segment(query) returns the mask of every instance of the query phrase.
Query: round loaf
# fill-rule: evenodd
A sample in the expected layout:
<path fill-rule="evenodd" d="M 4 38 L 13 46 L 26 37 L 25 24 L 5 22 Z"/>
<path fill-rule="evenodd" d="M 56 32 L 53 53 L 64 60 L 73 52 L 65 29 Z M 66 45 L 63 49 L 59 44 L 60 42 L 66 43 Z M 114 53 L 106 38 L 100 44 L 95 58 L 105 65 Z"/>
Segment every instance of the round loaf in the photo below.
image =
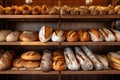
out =
<path fill-rule="evenodd" d="M 26 61 L 25 65 L 24 63 L 24 68 L 36 68 L 40 66 L 40 62 L 38 61 Z"/>
<path fill-rule="evenodd" d="M 79 40 L 83 42 L 86 41 L 90 41 L 90 36 L 88 32 L 84 30 L 80 30 L 78 31 L 79 39 Z"/>
<path fill-rule="evenodd" d="M 19 39 L 22 41 L 26 41 L 24 42 L 30 41 L 34 41 L 38 40 L 38 33 L 37 32 L 29 31 L 24 31 L 20 34 Z"/>
<path fill-rule="evenodd" d="M 17 41 L 19 37 L 20 32 L 16 31 L 12 32 L 11 33 L 7 35 L 6 40 L 7 41 Z"/>
<path fill-rule="evenodd" d="M 120 70 L 120 64 L 114 63 L 111 62 L 110 65 L 111 68 L 115 69 Z"/>
<path fill-rule="evenodd" d="M 16 15 L 22 14 L 23 8 L 23 6 L 21 6 L 17 7 L 17 8 L 14 12 L 15 16 Z"/>
<path fill-rule="evenodd" d="M 39 31 L 39 39 L 41 42 L 45 42 L 49 41 L 52 35 L 52 28 L 49 26 L 45 26 L 41 27 L 41 29 Z"/>
<path fill-rule="evenodd" d="M 8 34 L 11 33 L 11 30 L 1 30 L 0 33 L 0 41 L 5 41 Z"/>
<path fill-rule="evenodd" d="M 26 61 L 20 58 L 16 59 L 13 61 L 13 67 L 18 68 L 24 68 L 24 63 L 25 65 Z"/>
<path fill-rule="evenodd" d="M 32 14 L 34 15 L 41 14 L 41 7 L 39 6 L 34 6 L 32 9 Z"/>
<path fill-rule="evenodd" d="M 32 10 L 32 7 L 28 5 L 23 5 L 23 9 L 22 13 L 23 15 L 27 15 L 31 14 Z"/>
<path fill-rule="evenodd" d="M 55 30 L 57 31 L 53 32 L 52 37 L 51 36 L 52 41 L 57 42 L 61 42 L 65 40 L 65 38 L 64 31 L 62 30 Z"/>
<path fill-rule="evenodd" d="M 22 59 L 27 60 L 40 60 L 41 58 L 41 57 L 40 53 L 39 53 L 35 51 L 29 51 L 24 53 L 21 55 L 21 56 Z"/>
<path fill-rule="evenodd" d="M 47 6 L 45 5 L 43 5 L 41 9 L 41 13 L 42 15 L 46 15 L 49 14 L 49 10 Z"/>
<path fill-rule="evenodd" d="M 78 41 L 78 36 L 77 32 L 76 32 L 73 30 L 69 30 L 66 34 L 66 39 L 67 41 L 72 42 Z"/>
<path fill-rule="evenodd" d="M 11 7 L 5 7 L 5 14 L 9 15 L 13 15 L 14 14 L 14 10 L 13 12 Z"/>

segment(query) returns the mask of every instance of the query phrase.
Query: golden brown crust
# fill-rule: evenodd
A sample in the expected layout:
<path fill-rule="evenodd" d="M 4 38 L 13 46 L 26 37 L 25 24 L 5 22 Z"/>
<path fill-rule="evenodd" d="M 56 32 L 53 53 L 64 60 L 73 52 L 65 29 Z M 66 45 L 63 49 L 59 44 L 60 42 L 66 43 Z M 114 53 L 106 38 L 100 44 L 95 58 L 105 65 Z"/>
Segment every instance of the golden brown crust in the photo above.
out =
<path fill-rule="evenodd" d="M 45 15 L 49 14 L 49 10 L 47 6 L 45 5 L 43 5 L 41 9 L 41 14 Z"/>
<path fill-rule="evenodd" d="M 23 10 L 22 14 L 27 15 L 31 14 L 32 10 L 32 7 L 28 5 L 23 5 Z"/>
<path fill-rule="evenodd" d="M 0 7 L 0 14 L 5 14 L 5 9 L 1 4 Z"/>
<path fill-rule="evenodd" d="M 115 69 L 120 70 L 120 64 L 114 63 L 111 62 L 110 65 L 111 68 Z"/>
<path fill-rule="evenodd" d="M 26 68 L 36 68 L 40 66 L 40 62 L 38 61 L 27 61 L 24 66 Z"/>
<path fill-rule="evenodd" d="M 34 6 L 32 9 L 32 14 L 34 15 L 41 14 L 41 7 L 39 6 Z"/>
<path fill-rule="evenodd" d="M 90 36 L 88 32 L 84 30 L 79 30 L 78 33 L 80 42 L 81 41 L 90 41 Z"/>
<path fill-rule="evenodd" d="M 89 32 L 93 33 L 96 37 L 100 38 L 100 33 L 97 29 L 93 28 L 89 30 L 91 31 Z"/>
<path fill-rule="evenodd" d="M 9 15 L 13 15 L 14 13 L 14 11 L 12 11 L 11 7 L 6 7 L 5 10 L 5 14 Z"/>
<path fill-rule="evenodd" d="M 23 8 L 23 6 L 19 6 L 19 8 L 18 6 L 14 13 L 15 15 L 22 14 Z"/>
<path fill-rule="evenodd" d="M 73 30 L 69 30 L 66 34 L 66 39 L 67 41 L 72 42 L 78 41 L 78 36 L 77 32 L 76 32 Z"/>
<path fill-rule="evenodd" d="M 45 26 L 45 38 L 49 38 L 52 34 L 52 28 L 49 26 Z"/>
<path fill-rule="evenodd" d="M 18 68 L 23 68 L 25 63 L 25 60 L 24 60 L 20 58 L 16 59 L 13 61 L 13 67 Z"/>
<path fill-rule="evenodd" d="M 21 56 L 22 59 L 27 60 L 40 60 L 41 58 L 41 57 L 40 53 L 39 53 L 35 51 L 29 51 L 24 53 L 21 55 Z"/>

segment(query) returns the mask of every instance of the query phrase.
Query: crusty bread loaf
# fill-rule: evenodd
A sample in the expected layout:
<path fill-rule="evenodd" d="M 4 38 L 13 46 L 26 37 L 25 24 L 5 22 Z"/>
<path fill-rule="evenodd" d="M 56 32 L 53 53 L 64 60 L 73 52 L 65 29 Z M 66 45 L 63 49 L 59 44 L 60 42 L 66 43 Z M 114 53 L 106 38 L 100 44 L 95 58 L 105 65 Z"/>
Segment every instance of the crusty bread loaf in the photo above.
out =
<path fill-rule="evenodd" d="M 27 60 L 40 60 L 41 58 L 41 56 L 39 52 L 33 51 L 30 51 L 23 53 L 21 56 L 22 59 Z"/>
<path fill-rule="evenodd" d="M 11 32 L 11 33 L 7 35 L 6 40 L 7 41 L 16 41 L 20 38 L 19 37 L 20 32 L 16 31 L 15 31 Z"/>
<path fill-rule="evenodd" d="M 46 15 L 49 14 L 49 10 L 47 6 L 46 5 L 42 5 L 41 12 L 42 15 Z"/>
<path fill-rule="evenodd" d="M 32 14 L 35 15 L 41 14 L 41 7 L 39 6 L 34 6 L 32 9 Z"/>
<path fill-rule="evenodd" d="M 116 41 L 120 41 L 120 31 L 113 29 L 111 30 L 116 38 Z"/>
<path fill-rule="evenodd" d="M 104 38 L 100 31 L 94 28 L 92 29 L 90 29 L 89 32 L 90 36 L 92 41 L 103 41 L 104 39 Z"/>
<path fill-rule="evenodd" d="M 57 42 L 61 42 L 65 40 L 65 35 L 63 30 L 55 30 L 57 31 L 53 32 L 51 39 L 52 41 Z"/>
<path fill-rule="evenodd" d="M 89 15 L 89 10 L 87 6 L 81 6 L 79 7 L 80 15 Z"/>
<path fill-rule="evenodd" d="M 73 15 L 79 15 L 80 13 L 79 8 L 78 7 L 74 7 L 70 9 L 70 14 Z"/>
<path fill-rule="evenodd" d="M 40 61 L 26 61 L 25 65 L 24 63 L 24 68 L 35 68 L 40 67 Z"/>
<path fill-rule="evenodd" d="M 66 62 L 65 64 L 65 59 L 63 55 L 61 50 L 56 50 L 58 51 L 54 51 L 53 54 L 53 69 L 57 71 L 62 71 L 67 69 Z"/>
<path fill-rule="evenodd" d="M 115 69 L 120 70 L 120 64 L 115 63 L 111 62 L 110 65 L 111 68 Z"/>
<path fill-rule="evenodd" d="M 52 55 L 51 51 L 45 50 L 43 53 L 43 55 L 41 59 L 41 64 L 40 65 L 41 71 L 47 72 L 51 70 L 52 68 Z"/>
<path fill-rule="evenodd" d="M 89 7 L 90 13 L 90 15 L 98 15 L 99 14 L 98 7 L 96 6 L 91 6 Z"/>
<path fill-rule="evenodd" d="M 84 30 L 80 30 L 78 31 L 79 39 L 79 40 L 84 42 L 85 41 L 90 41 L 90 36 L 88 32 Z"/>
<path fill-rule="evenodd" d="M 118 5 L 114 7 L 115 13 L 119 15 L 120 13 L 120 5 Z"/>
<path fill-rule="evenodd" d="M 70 13 L 70 9 L 72 9 L 66 5 L 65 5 L 61 7 L 60 12 L 61 15 L 66 15 Z"/>
<path fill-rule="evenodd" d="M 49 41 L 52 35 L 52 28 L 49 26 L 44 26 L 40 28 L 39 33 L 39 39 L 41 42 L 45 42 Z"/>
<path fill-rule="evenodd" d="M 23 5 L 23 9 L 22 14 L 24 15 L 28 15 L 32 13 L 32 7 L 28 5 Z"/>
<path fill-rule="evenodd" d="M 5 14 L 9 15 L 13 15 L 14 14 L 14 10 L 13 12 L 11 7 L 5 7 Z"/>
<path fill-rule="evenodd" d="M 115 14 L 114 6 L 108 5 L 107 7 L 108 11 L 108 15 L 112 15 Z"/>
<path fill-rule="evenodd" d="M 15 16 L 16 15 L 22 14 L 23 8 L 23 6 L 18 6 L 16 10 L 14 12 Z"/>
<path fill-rule="evenodd" d="M 24 31 L 20 34 L 19 39 L 22 41 L 26 41 L 24 42 L 31 41 L 37 41 L 38 39 L 38 33 L 37 32 L 29 31 Z"/>
<path fill-rule="evenodd" d="M 77 61 L 75 56 L 71 48 L 67 47 L 69 48 L 65 48 L 64 50 L 64 54 L 66 63 L 69 70 L 79 70 L 80 69 L 80 65 Z"/>
<path fill-rule="evenodd" d="M 79 47 L 75 47 L 75 51 L 77 62 L 78 60 L 81 66 L 81 69 L 84 70 L 92 70 L 93 68 L 93 63 L 91 61 L 85 54 Z"/>
<path fill-rule="evenodd" d="M 68 30 L 70 31 L 66 32 L 66 40 L 70 42 L 73 42 L 78 41 L 78 36 L 77 32 L 76 32 L 73 30 Z"/>
<path fill-rule="evenodd" d="M 11 30 L 0 30 L 0 41 L 5 41 L 8 34 L 11 33 Z"/>
<path fill-rule="evenodd" d="M 106 15 L 108 11 L 108 8 L 103 6 L 97 6 L 99 14 L 100 15 Z"/>
<path fill-rule="evenodd" d="M 60 7 L 56 6 L 54 6 L 54 7 L 50 9 L 49 14 L 52 15 L 59 15 L 60 11 Z"/>

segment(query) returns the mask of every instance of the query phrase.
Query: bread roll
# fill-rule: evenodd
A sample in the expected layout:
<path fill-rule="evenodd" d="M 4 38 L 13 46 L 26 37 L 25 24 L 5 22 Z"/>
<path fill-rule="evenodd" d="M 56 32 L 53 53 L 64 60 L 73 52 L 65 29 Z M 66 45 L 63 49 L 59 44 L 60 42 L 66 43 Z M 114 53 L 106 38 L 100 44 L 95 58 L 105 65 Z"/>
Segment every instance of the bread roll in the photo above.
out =
<path fill-rule="evenodd" d="M 45 42 L 49 41 L 52 35 L 52 28 L 49 26 L 44 26 L 40 28 L 39 33 L 39 39 L 41 42 Z"/>
<path fill-rule="evenodd" d="M 99 30 L 102 34 L 106 42 L 107 41 L 115 41 L 116 39 L 112 32 L 106 28 L 100 28 Z"/>
<path fill-rule="evenodd" d="M 92 62 L 94 66 L 95 71 L 96 70 L 100 70 L 103 69 L 103 65 L 100 63 L 91 50 L 85 46 L 82 46 L 82 48 L 86 54 Z"/>
<path fill-rule="evenodd" d="M 89 10 L 87 6 L 81 6 L 79 7 L 80 15 L 89 15 Z"/>
<path fill-rule="evenodd" d="M 5 14 L 9 15 L 13 15 L 14 14 L 14 10 L 13 12 L 11 7 L 5 7 Z"/>
<path fill-rule="evenodd" d="M 28 15 L 32 13 L 32 7 L 28 5 L 23 5 L 23 9 L 22 14 L 24 15 Z"/>
<path fill-rule="evenodd" d="M 34 6 L 32 9 L 32 14 L 35 15 L 41 14 L 41 7 L 39 6 Z"/>
<path fill-rule="evenodd" d="M 24 31 L 20 34 L 19 39 L 22 41 L 26 41 L 24 42 L 31 41 L 37 41 L 38 39 L 38 33 L 37 32 L 29 31 Z"/>
<path fill-rule="evenodd" d="M 77 32 L 76 32 L 73 30 L 69 30 L 66 34 L 66 39 L 67 41 L 72 42 L 78 41 L 78 36 Z"/>
<path fill-rule="evenodd" d="M 5 41 L 8 34 L 12 32 L 11 30 L 0 30 L 0 41 Z"/>
<path fill-rule="evenodd" d="M 112 29 L 113 30 L 111 30 L 116 38 L 116 41 L 120 41 L 120 31 Z"/>
<path fill-rule="evenodd" d="M 71 48 L 65 48 L 64 50 L 64 54 L 66 63 L 69 70 L 79 70 L 80 69 L 80 65 L 77 61 L 75 56 Z"/>
<path fill-rule="evenodd" d="M 107 59 L 105 55 L 103 55 L 95 54 L 95 55 L 100 62 L 103 66 L 103 69 L 109 69 L 109 64 Z"/>
<path fill-rule="evenodd" d="M 110 6 L 107 6 L 108 11 L 108 15 L 112 15 L 115 14 L 115 11 L 113 6 L 109 5 Z"/>
<path fill-rule="evenodd" d="M 90 13 L 90 15 L 98 15 L 99 14 L 98 7 L 96 6 L 91 6 L 89 7 Z"/>
<path fill-rule="evenodd" d="M 51 39 L 52 41 L 57 42 L 61 42 L 65 40 L 65 35 L 63 30 L 55 30 L 57 31 L 53 32 Z"/>
<path fill-rule="evenodd" d="M 3 14 L 5 14 L 5 9 L 1 4 L 0 7 L 0 12 L 1 16 Z"/>
<path fill-rule="evenodd" d="M 120 70 L 120 64 L 114 63 L 111 62 L 110 65 L 111 68 L 115 69 Z"/>
<path fill-rule="evenodd" d="M 11 7 L 11 11 L 13 11 L 14 15 L 16 10 L 17 10 L 18 6 L 16 5 L 12 5 Z"/>
<path fill-rule="evenodd" d="M 104 39 L 103 34 L 102 36 L 101 32 L 96 29 L 92 28 L 94 29 L 90 29 L 89 32 L 90 36 L 92 41 L 103 41 Z"/>
<path fill-rule="evenodd" d="M 99 15 L 106 15 L 108 11 L 108 8 L 103 6 L 97 6 L 99 13 Z"/>
<path fill-rule="evenodd" d="M 81 69 L 84 70 L 92 70 L 93 69 L 93 65 L 91 61 L 85 54 L 79 47 L 75 47 L 75 52 L 77 60 L 77 62 L 78 60 L 81 66 Z"/>
<path fill-rule="evenodd" d="M 40 65 L 41 71 L 47 72 L 51 70 L 52 68 L 52 55 L 51 51 L 45 50 L 43 53 L 43 55 L 41 59 L 41 64 Z"/>
<path fill-rule="evenodd" d="M 80 13 L 79 8 L 75 7 L 70 9 L 70 14 L 73 15 L 79 15 Z"/>
<path fill-rule="evenodd" d="M 49 10 L 47 6 L 45 5 L 43 5 L 41 9 L 41 13 L 42 15 L 46 15 L 49 14 Z"/>
<path fill-rule="evenodd" d="M 54 6 L 54 7 L 50 9 L 49 14 L 52 15 L 59 15 L 60 13 L 60 7 Z"/>
<path fill-rule="evenodd" d="M 24 63 L 24 68 L 36 68 L 40 66 L 40 61 L 26 61 L 25 65 Z"/>
<path fill-rule="evenodd" d="M 53 54 L 53 69 L 57 71 L 63 71 L 67 69 L 66 62 L 65 64 L 65 59 L 63 55 L 61 50 L 56 50 L 58 51 L 54 51 Z"/>
<path fill-rule="evenodd" d="M 72 9 L 66 5 L 65 5 L 61 7 L 60 12 L 61 15 L 66 15 L 70 13 L 70 9 Z"/>
<path fill-rule="evenodd" d="M 80 30 L 78 31 L 79 39 L 79 40 L 83 42 L 86 41 L 90 41 L 90 36 L 88 32 L 84 30 Z"/>
<path fill-rule="evenodd" d="M 114 9 L 116 14 L 120 15 L 120 5 L 117 5 L 117 7 L 116 5 Z"/>
<path fill-rule="evenodd" d="M 22 59 L 27 60 L 40 60 L 41 58 L 41 57 L 40 53 L 39 53 L 35 51 L 29 51 L 24 53 L 21 55 L 21 56 Z"/>
<path fill-rule="evenodd" d="M 19 8 L 18 6 L 14 13 L 15 15 L 19 15 L 22 14 L 23 8 L 23 6 L 19 6 Z"/>
<path fill-rule="evenodd" d="M 24 68 L 24 66 L 26 62 L 26 61 L 20 58 L 18 58 L 14 60 L 13 63 L 13 67 L 18 68 Z"/>
<path fill-rule="evenodd" d="M 15 31 L 11 32 L 11 33 L 7 35 L 6 40 L 7 41 L 17 41 L 19 37 L 20 32 L 16 31 Z"/>
<path fill-rule="evenodd" d="M 120 54 L 115 52 L 109 52 L 107 55 L 108 59 L 110 59 L 110 61 L 115 62 L 115 63 L 120 64 Z"/>
<path fill-rule="evenodd" d="M 10 67 L 14 57 L 14 52 L 12 51 L 6 51 L 5 54 L 4 52 L 0 58 L 0 70 L 5 70 L 9 68 Z"/>

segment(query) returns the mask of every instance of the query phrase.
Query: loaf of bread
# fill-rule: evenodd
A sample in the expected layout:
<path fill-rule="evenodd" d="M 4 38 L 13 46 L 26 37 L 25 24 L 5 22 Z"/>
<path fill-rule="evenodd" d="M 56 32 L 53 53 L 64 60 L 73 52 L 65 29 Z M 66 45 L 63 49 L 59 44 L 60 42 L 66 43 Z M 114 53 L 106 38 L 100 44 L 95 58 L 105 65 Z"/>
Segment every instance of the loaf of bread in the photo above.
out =
<path fill-rule="evenodd" d="M 95 71 L 96 70 L 100 70 L 103 69 L 103 66 L 96 57 L 93 53 L 88 47 L 84 46 L 82 46 L 82 48 L 86 54 L 92 62 L 94 66 Z"/>
<path fill-rule="evenodd" d="M 115 63 L 111 62 L 110 64 L 111 68 L 115 69 L 120 70 L 120 64 Z"/>
<path fill-rule="evenodd" d="M 80 62 L 79 64 L 71 48 L 65 48 L 64 50 L 64 54 L 66 63 L 69 70 L 79 70 L 80 68 Z"/>
<path fill-rule="evenodd" d="M 92 70 L 93 69 L 93 65 L 91 61 L 85 54 L 79 47 L 75 47 L 75 52 L 77 60 L 77 62 L 78 60 L 81 66 L 81 69 L 84 70 Z"/>
<path fill-rule="evenodd" d="M 115 14 L 115 11 L 113 6 L 109 5 L 107 7 L 108 11 L 108 15 L 112 15 Z"/>
<path fill-rule="evenodd" d="M 16 41 L 20 38 L 19 37 L 20 32 L 16 31 L 15 31 L 11 32 L 11 33 L 7 35 L 6 40 L 7 41 Z"/>
<path fill-rule="evenodd" d="M 49 26 L 44 26 L 40 28 L 39 33 L 39 39 L 41 42 L 45 42 L 49 41 L 52 35 L 52 28 Z"/>
<path fill-rule="evenodd" d="M 37 32 L 29 31 L 24 31 L 20 34 L 19 39 L 22 41 L 26 41 L 24 42 L 31 41 L 36 41 L 40 38 L 38 38 L 38 33 Z"/>
<path fill-rule="evenodd" d="M 22 14 L 24 15 L 28 15 L 32 13 L 32 7 L 28 5 L 23 5 L 23 9 Z"/>
<path fill-rule="evenodd" d="M 42 15 L 48 15 L 49 14 L 49 10 L 47 6 L 46 5 L 42 5 L 41 12 Z"/>
<path fill-rule="evenodd" d="M 41 59 L 41 64 L 40 65 L 41 71 L 46 72 L 50 71 L 52 68 L 52 55 L 51 51 L 45 50 L 43 53 L 43 55 Z"/>
<path fill-rule="evenodd" d="M 23 6 L 18 6 L 14 12 L 15 15 L 19 15 L 22 14 L 23 8 Z"/>
<path fill-rule="evenodd" d="M 80 13 L 78 14 L 83 15 L 89 15 L 89 8 L 86 6 L 81 6 L 80 5 L 79 10 Z"/>
<path fill-rule="evenodd" d="M 104 28 L 100 28 L 99 30 L 102 34 L 106 42 L 107 41 L 115 41 L 116 39 L 112 32 L 108 29 L 103 27 Z"/>
<path fill-rule="evenodd" d="M 113 29 L 111 30 L 114 35 L 116 39 L 116 41 L 120 41 L 120 31 Z"/>
<path fill-rule="evenodd" d="M 71 8 L 70 9 L 70 14 L 73 15 L 79 15 L 80 13 L 79 8 L 75 7 Z"/>
<path fill-rule="evenodd" d="M 90 36 L 92 41 L 103 41 L 104 39 L 103 34 L 102 36 L 101 32 L 96 29 L 92 28 L 94 29 L 90 29 L 89 32 Z"/>
<path fill-rule="evenodd" d="M 24 63 L 24 68 L 35 68 L 40 67 L 40 61 L 26 61 L 25 65 Z"/>
<path fill-rule="evenodd" d="M 32 9 L 32 14 L 35 15 L 41 14 L 41 7 L 39 6 L 34 6 Z"/>
<path fill-rule="evenodd" d="M 76 32 L 73 30 L 68 30 L 70 31 L 66 32 L 66 40 L 70 42 L 73 42 L 78 41 L 78 36 L 77 32 Z"/>
<path fill-rule="evenodd" d="M 106 15 L 108 11 L 108 8 L 103 6 L 99 6 L 97 7 L 98 9 L 99 15 Z"/>
<path fill-rule="evenodd" d="M 61 50 L 56 50 L 58 51 L 54 51 L 53 54 L 53 69 L 57 71 L 63 71 L 67 69 L 66 62 L 65 64 L 65 59 L 63 55 Z"/>
<path fill-rule="evenodd" d="M 0 58 L 0 70 L 4 70 L 8 69 L 11 65 L 12 62 L 14 58 L 14 52 L 12 51 L 6 51 L 5 53 L 1 52 L 0 53 L 3 53 Z"/>
<path fill-rule="evenodd" d="M 83 42 L 88 41 L 90 41 L 90 36 L 88 32 L 84 30 L 80 30 L 78 31 L 79 39 L 79 40 Z"/>
<path fill-rule="evenodd" d="M 5 14 L 9 15 L 13 15 L 14 14 L 14 10 L 13 12 L 11 7 L 5 7 Z"/>
<path fill-rule="evenodd" d="M 70 14 L 70 10 L 71 8 L 66 5 L 65 5 L 61 7 L 60 12 L 61 15 L 65 15 Z"/>
<path fill-rule="evenodd" d="M 30 51 L 23 53 L 21 56 L 22 59 L 27 60 L 40 60 L 41 58 L 41 56 L 39 52 L 33 51 Z"/>
<path fill-rule="evenodd" d="M 91 6 L 89 7 L 90 15 L 98 15 L 99 13 L 98 7 L 96 6 Z"/>
<path fill-rule="evenodd" d="M 51 40 L 55 42 L 61 42 L 65 40 L 65 35 L 63 30 L 57 30 L 55 31 L 54 31 L 52 35 Z"/>
<path fill-rule="evenodd" d="M 12 32 L 11 30 L 0 30 L 0 41 L 5 41 L 8 34 Z"/>
<path fill-rule="evenodd" d="M 0 12 L 1 16 L 3 14 L 5 14 L 5 9 L 1 4 L 0 7 Z"/>
<path fill-rule="evenodd" d="M 116 5 L 118 6 L 115 6 L 114 11 L 115 9 L 115 13 L 119 15 L 120 13 L 120 5 Z"/>
<path fill-rule="evenodd" d="M 49 14 L 52 15 L 59 15 L 60 13 L 60 7 L 56 6 L 54 6 L 54 7 L 50 9 Z"/>

